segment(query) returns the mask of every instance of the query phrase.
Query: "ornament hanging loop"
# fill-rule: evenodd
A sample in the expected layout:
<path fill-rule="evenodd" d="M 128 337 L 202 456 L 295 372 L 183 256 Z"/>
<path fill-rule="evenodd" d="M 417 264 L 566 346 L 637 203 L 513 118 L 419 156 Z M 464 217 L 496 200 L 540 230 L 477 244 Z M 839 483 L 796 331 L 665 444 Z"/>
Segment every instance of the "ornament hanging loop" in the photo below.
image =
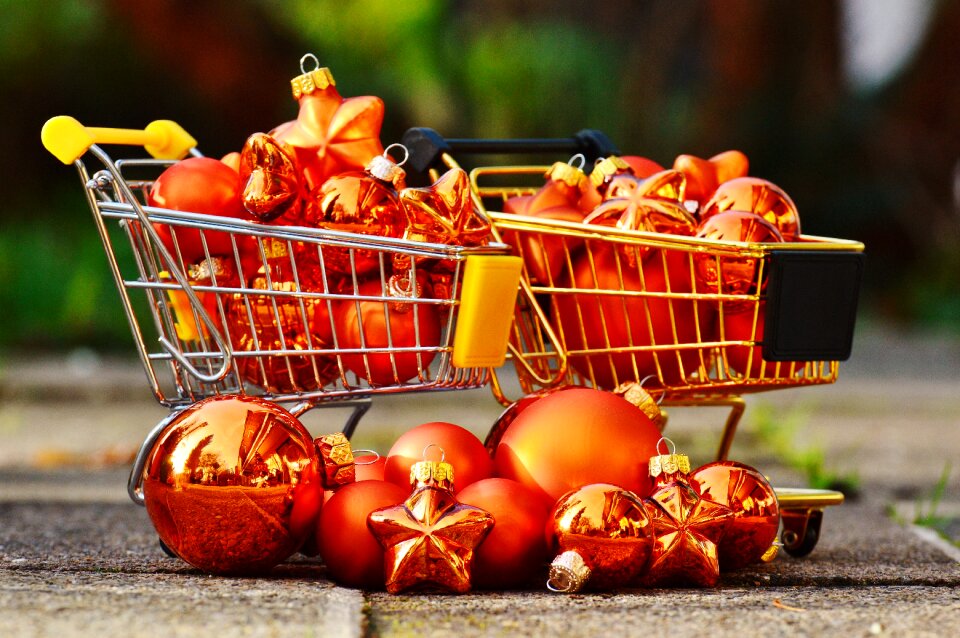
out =
<path fill-rule="evenodd" d="M 581 153 L 577 153 L 569 158 L 567 163 L 572 166 L 576 166 L 579 170 L 583 170 L 586 164 L 586 160 L 585 155 Z"/>
<path fill-rule="evenodd" d="M 427 462 L 427 453 L 430 448 L 433 447 L 437 448 L 440 451 L 441 457 L 439 462 L 441 463 L 445 462 L 445 451 L 440 445 L 433 443 L 429 443 L 423 450 L 422 455 L 422 459 Z"/>
<path fill-rule="evenodd" d="M 379 453 L 374 450 L 370 449 L 357 449 L 353 451 L 354 457 L 360 456 L 360 453 L 365 453 L 364 456 L 368 456 L 372 455 L 374 459 L 370 461 L 366 461 L 362 462 L 354 461 L 355 465 L 372 465 L 378 462 L 382 457 Z"/>
<path fill-rule="evenodd" d="M 638 384 L 640 388 L 645 390 L 644 385 L 646 382 L 652 379 L 656 379 L 658 375 L 652 374 L 643 378 Z M 656 400 L 656 404 L 659 406 L 661 405 L 664 399 L 665 393 L 661 392 L 659 396 Z"/>
<path fill-rule="evenodd" d="M 389 152 L 390 154 L 391 149 L 401 149 L 403 152 L 403 158 L 399 161 L 395 162 L 396 166 L 402 166 L 409 158 L 409 151 L 406 146 L 400 143 L 393 143 L 386 147 L 382 155 L 385 159 L 390 159 Z"/>
<path fill-rule="evenodd" d="M 301 57 L 300 62 L 300 69 L 303 74 L 307 74 L 317 70 L 320 68 L 319 59 L 312 53 L 307 53 Z M 306 63 L 311 60 L 313 64 L 313 68 L 309 69 L 309 71 L 306 67 Z"/>
<path fill-rule="evenodd" d="M 661 443 L 664 443 L 666 448 L 666 454 L 671 455 L 676 455 L 676 445 L 670 438 L 666 437 L 661 437 L 658 441 L 656 446 L 656 450 L 659 455 L 660 453 L 660 447 Z M 670 446 L 672 446 L 672 450 L 671 451 Z"/>

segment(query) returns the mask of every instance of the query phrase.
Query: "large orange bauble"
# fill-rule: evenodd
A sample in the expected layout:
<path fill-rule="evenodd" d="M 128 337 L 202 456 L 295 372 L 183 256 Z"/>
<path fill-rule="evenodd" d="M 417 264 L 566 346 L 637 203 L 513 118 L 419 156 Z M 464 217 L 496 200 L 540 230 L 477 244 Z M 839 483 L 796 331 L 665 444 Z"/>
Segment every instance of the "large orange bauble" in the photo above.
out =
<path fill-rule="evenodd" d="M 317 529 L 317 544 L 331 577 L 339 584 L 353 587 L 374 588 L 384 588 L 383 548 L 367 527 L 367 517 L 373 510 L 402 503 L 409 494 L 409 490 L 385 481 L 365 480 L 345 485 L 338 489 L 323 507 Z"/>
<path fill-rule="evenodd" d="M 656 445 L 661 433 L 647 415 L 624 399 L 609 392 L 585 388 L 576 388 L 546 396 L 523 410 L 503 434 L 495 458 L 497 476 L 515 480 L 541 493 L 553 501 L 569 491 L 590 483 L 612 483 L 643 496 L 648 493 L 647 468 L 644 460 L 656 454 Z"/>
<path fill-rule="evenodd" d="M 555 297 L 554 313 L 567 350 L 594 350 L 632 346 L 696 344 L 697 340 L 697 316 L 692 300 L 657 297 L 620 296 L 584 293 L 575 295 L 559 295 Z M 594 251 L 592 260 L 585 254 L 574 263 L 573 281 L 562 285 L 589 290 L 621 290 L 621 274 L 623 288 L 630 291 L 667 292 L 676 293 L 689 293 L 692 289 L 688 257 L 677 251 L 653 251 L 642 260 L 643 280 L 636 267 L 631 268 L 611 247 Z M 622 383 L 632 381 L 638 382 L 652 374 L 664 384 L 676 384 L 698 370 L 700 357 L 696 349 L 659 350 L 656 356 L 650 351 L 570 355 L 569 361 L 576 371 L 603 389 L 612 390 Z M 701 321 L 708 314 L 704 303 L 699 310 Z M 657 387 L 655 383 L 645 383 L 645 387 Z"/>
<path fill-rule="evenodd" d="M 549 558 L 547 546 L 543 531 L 552 502 L 545 499 L 542 494 L 514 481 L 501 478 L 488 478 L 471 484 L 458 493 L 458 501 L 489 511 L 494 517 L 495 525 L 486 538 L 474 552 L 472 583 L 476 588 L 507 589 L 527 586 L 535 582 L 542 583 L 544 567 Z"/>
<path fill-rule="evenodd" d="M 162 542 L 182 559 L 205 572 L 219 574 L 252 574 L 266 572 L 301 548 L 313 525 L 321 505 L 322 492 L 316 447 L 307 429 L 291 414 L 275 404 L 256 397 L 221 395 L 200 401 L 178 414 L 166 427 L 152 449 L 144 471 L 143 486 L 146 510 Z"/>
<path fill-rule="evenodd" d="M 484 445 L 474 434 L 462 427 L 448 422 L 430 422 L 415 427 L 401 435 L 391 448 L 387 456 L 384 474 L 385 479 L 398 485 L 410 486 L 410 468 L 414 463 L 424 460 L 424 451 L 427 446 L 434 445 L 427 453 L 427 460 L 440 460 L 440 447 L 443 451 L 444 460 L 454 467 L 454 490 L 458 492 L 470 484 L 493 475 L 493 463 Z"/>

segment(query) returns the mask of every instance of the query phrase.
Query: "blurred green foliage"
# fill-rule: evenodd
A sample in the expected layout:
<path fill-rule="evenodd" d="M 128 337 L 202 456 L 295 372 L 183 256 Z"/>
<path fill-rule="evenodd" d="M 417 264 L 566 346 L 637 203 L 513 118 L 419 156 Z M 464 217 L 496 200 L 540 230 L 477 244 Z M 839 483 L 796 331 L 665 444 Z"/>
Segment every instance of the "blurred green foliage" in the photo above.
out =
<path fill-rule="evenodd" d="M 0 105 L 8 147 L 0 157 L 5 186 L 0 249 L 1 348 L 64 347 L 81 343 L 129 348 L 128 331 L 74 171 L 57 163 L 39 146 L 38 133 L 46 118 L 66 112 L 91 125 L 139 127 L 156 118 L 176 119 L 198 138 L 205 153 L 216 156 L 238 149 L 250 132 L 267 130 L 297 114 L 287 85 L 303 52 L 312 52 L 334 72 L 343 95 L 376 94 L 388 104 L 382 139 L 390 144 L 409 126 L 430 126 L 451 137 L 567 136 L 584 127 L 603 129 L 623 150 L 669 164 L 680 152 L 706 156 L 735 147 L 750 155 L 753 173 L 782 185 L 799 204 L 806 233 L 857 239 L 867 243 L 868 263 L 864 313 L 960 330 L 960 239 L 952 179 L 960 157 L 959 88 L 943 79 L 943 66 L 960 45 L 949 29 L 960 24 L 956 3 L 943 3 L 928 44 L 903 74 L 878 91 L 857 94 L 841 80 L 838 1 L 800 3 L 609 0 L 598 6 L 566 0 L 464 2 L 424 0 L 414 2 L 313 0 L 171 1 L 52 0 L 36 3 L 0 0 L 0 85 L 6 98 Z"/>

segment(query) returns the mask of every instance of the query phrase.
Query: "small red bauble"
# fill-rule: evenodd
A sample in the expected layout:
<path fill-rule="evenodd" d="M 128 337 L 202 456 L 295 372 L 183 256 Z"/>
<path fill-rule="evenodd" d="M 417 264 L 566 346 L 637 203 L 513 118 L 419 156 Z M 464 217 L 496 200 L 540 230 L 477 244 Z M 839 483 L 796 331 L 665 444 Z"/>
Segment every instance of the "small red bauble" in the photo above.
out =
<path fill-rule="evenodd" d="M 198 213 L 222 217 L 249 218 L 241 201 L 241 185 L 238 173 L 225 163 L 212 158 L 192 157 L 180 161 L 166 169 L 155 181 L 147 198 L 148 205 L 180 211 Z M 204 239 L 210 256 L 229 256 L 235 253 L 229 232 L 201 231 L 193 228 L 175 227 L 176 243 L 173 239 L 170 224 L 155 224 L 154 226 L 168 250 L 176 257 L 178 252 L 187 266 L 205 260 Z M 241 251 L 248 247 L 246 242 L 241 242 Z"/>
<path fill-rule="evenodd" d="M 317 543 L 322 557 L 332 578 L 339 584 L 353 587 L 382 588 L 384 584 L 384 571 L 383 548 L 367 527 L 367 516 L 374 510 L 403 502 L 410 490 L 389 482 L 372 480 L 363 480 L 343 486 L 336 491 L 323 506 L 317 530 Z"/>
<path fill-rule="evenodd" d="M 347 368 L 373 385 L 396 385 L 417 377 L 421 370 L 425 370 L 436 355 L 436 350 L 429 350 L 439 344 L 441 336 L 440 316 L 437 305 L 407 301 L 398 297 L 396 302 L 384 302 L 372 299 L 341 302 L 335 321 L 339 348 L 346 349 L 418 348 L 416 351 L 342 354 L 342 361 Z M 358 289 L 358 297 L 378 297 L 389 296 L 378 278 L 362 283 Z"/>
<path fill-rule="evenodd" d="M 497 475 L 517 481 L 543 494 L 554 501 L 564 494 L 581 486 L 594 483 L 613 483 L 643 496 L 648 488 L 645 466 L 639 460 L 655 454 L 660 432 L 647 415 L 624 399 L 609 392 L 584 388 L 574 388 L 547 396 L 527 407 L 504 432 L 497 450 L 495 461 Z"/>
<path fill-rule="evenodd" d="M 493 463 L 482 442 L 470 431 L 458 425 L 446 422 L 431 422 L 414 427 L 400 436 L 391 448 L 387 456 L 384 474 L 386 480 L 403 486 L 410 486 L 410 468 L 414 463 L 424 460 L 424 451 L 429 445 L 441 449 L 445 461 L 456 468 L 454 490 L 458 492 L 470 484 L 493 475 Z M 429 460 L 436 460 L 440 455 L 440 450 L 432 449 L 427 452 Z"/>
<path fill-rule="evenodd" d="M 493 515 L 496 524 L 481 545 L 474 551 L 473 585 L 480 588 L 507 589 L 526 586 L 534 582 L 542 582 L 541 573 L 548 558 L 547 547 L 543 532 L 549 510 L 552 504 L 539 493 L 515 481 L 501 478 L 488 478 L 470 484 L 458 493 L 458 499 L 462 502 L 485 510 Z"/>

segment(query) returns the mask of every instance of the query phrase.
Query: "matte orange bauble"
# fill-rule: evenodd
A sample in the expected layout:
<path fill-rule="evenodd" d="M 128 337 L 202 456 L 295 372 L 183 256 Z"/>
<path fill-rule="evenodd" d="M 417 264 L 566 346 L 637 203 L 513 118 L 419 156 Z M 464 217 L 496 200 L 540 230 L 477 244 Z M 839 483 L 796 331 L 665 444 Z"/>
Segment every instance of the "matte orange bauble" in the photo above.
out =
<path fill-rule="evenodd" d="M 362 455 L 356 457 L 355 462 L 356 481 L 367 480 L 385 480 L 384 475 L 386 463 L 386 457 L 378 455 Z"/>
<path fill-rule="evenodd" d="M 205 572 L 220 574 L 252 574 L 265 572 L 300 549 L 315 520 L 320 506 L 322 487 L 319 475 L 317 451 L 309 433 L 293 415 L 276 405 L 258 398 L 223 395 L 201 401 L 180 413 L 166 427 L 148 457 L 143 483 L 146 509 L 163 543 L 182 559 Z"/>
<path fill-rule="evenodd" d="M 542 572 L 548 557 L 546 540 L 543 533 L 551 503 L 540 493 L 515 481 L 501 478 L 487 478 L 471 484 L 459 492 L 458 499 L 462 502 L 485 510 L 493 515 L 496 524 L 481 545 L 475 550 L 472 579 L 475 587 L 495 589 L 512 589 L 542 582 Z"/>
<path fill-rule="evenodd" d="M 688 256 L 677 251 L 653 251 L 642 260 L 643 278 L 636 267 L 630 268 L 612 247 L 604 247 L 580 258 L 574 263 L 573 277 L 560 285 L 589 291 L 598 290 L 597 294 L 587 293 L 557 296 L 554 301 L 554 316 L 563 342 L 569 351 L 652 346 L 670 346 L 697 343 L 697 319 L 706 320 L 706 307 L 701 303 L 702 312 L 696 313 L 694 303 L 688 299 L 613 295 L 605 292 L 622 290 L 662 294 L 668 290 L 672 293 L 686 293 L 692 290 Z M 697 349 L 646 351 L 570 355 L 569 362 L 575 370 L 598 387 L 610 390 L 625 382 L 638 382 L 651 374 L 668 384 L 676 384 L 698 370 L 700 359 Z M 655 382 L 645 387 L 656 387 Z"/>
<path fill-rule="evenodd" d="M 317 528 L 317 544 L 330 576 L 339 584 L 354 587 L 383 589 L 384 584 L 384 556 L 383 548 L 367 527 L 367 516 L 374 510 L 403 502 L 409 493 L 409 489 L 385 481 L 363 480 L 340 487 L 324 505 Z"/>
<path fill-rule="evenodd" d="M 547 396 L 527 407 L 504 432 L 497 450 L 495 461 L 497 475 L 517 481 L 543 494 L 554 501 L 564 494 L 583 485 L 594 483 L 612 483 L 644 496 L 648 485 L 643 459 L 655 454 L 660 432 L 647 415 L 623 398 L 608 392 L 585 388 L 575 388 Z"/>
<path fill-rule="evenodd" d="M 398 485 L 410 486 L 410 468 L 414 463 L 424 460 L 424 449 L 432 445 L 432 449 L 427 452 L 430 460 L 436 460 L 442 455 L 445 461 L 456 468 L 455 492 L 458 492 L 472 483 L 493 476 L 493 464 L 482 442 L 470 431 L 458 425 L 446 422 L 429 422 L 412 428 L 400 436 L 391 448 L 387 456 L 384 474 L 385 479 Z"/>
<path fill-rule="evenodd" d="M 732 571 L 760 561 L 776 540 L 780 523 L 779 504 L 774 490 L 764 476 L 754 468 L 734 461 L 716 461 L 696 469 L 689 476 L 690 484 L 702 497 L 730 508 L 734 514 L 718 545 L 719 562 L 721 571 Z"/>

